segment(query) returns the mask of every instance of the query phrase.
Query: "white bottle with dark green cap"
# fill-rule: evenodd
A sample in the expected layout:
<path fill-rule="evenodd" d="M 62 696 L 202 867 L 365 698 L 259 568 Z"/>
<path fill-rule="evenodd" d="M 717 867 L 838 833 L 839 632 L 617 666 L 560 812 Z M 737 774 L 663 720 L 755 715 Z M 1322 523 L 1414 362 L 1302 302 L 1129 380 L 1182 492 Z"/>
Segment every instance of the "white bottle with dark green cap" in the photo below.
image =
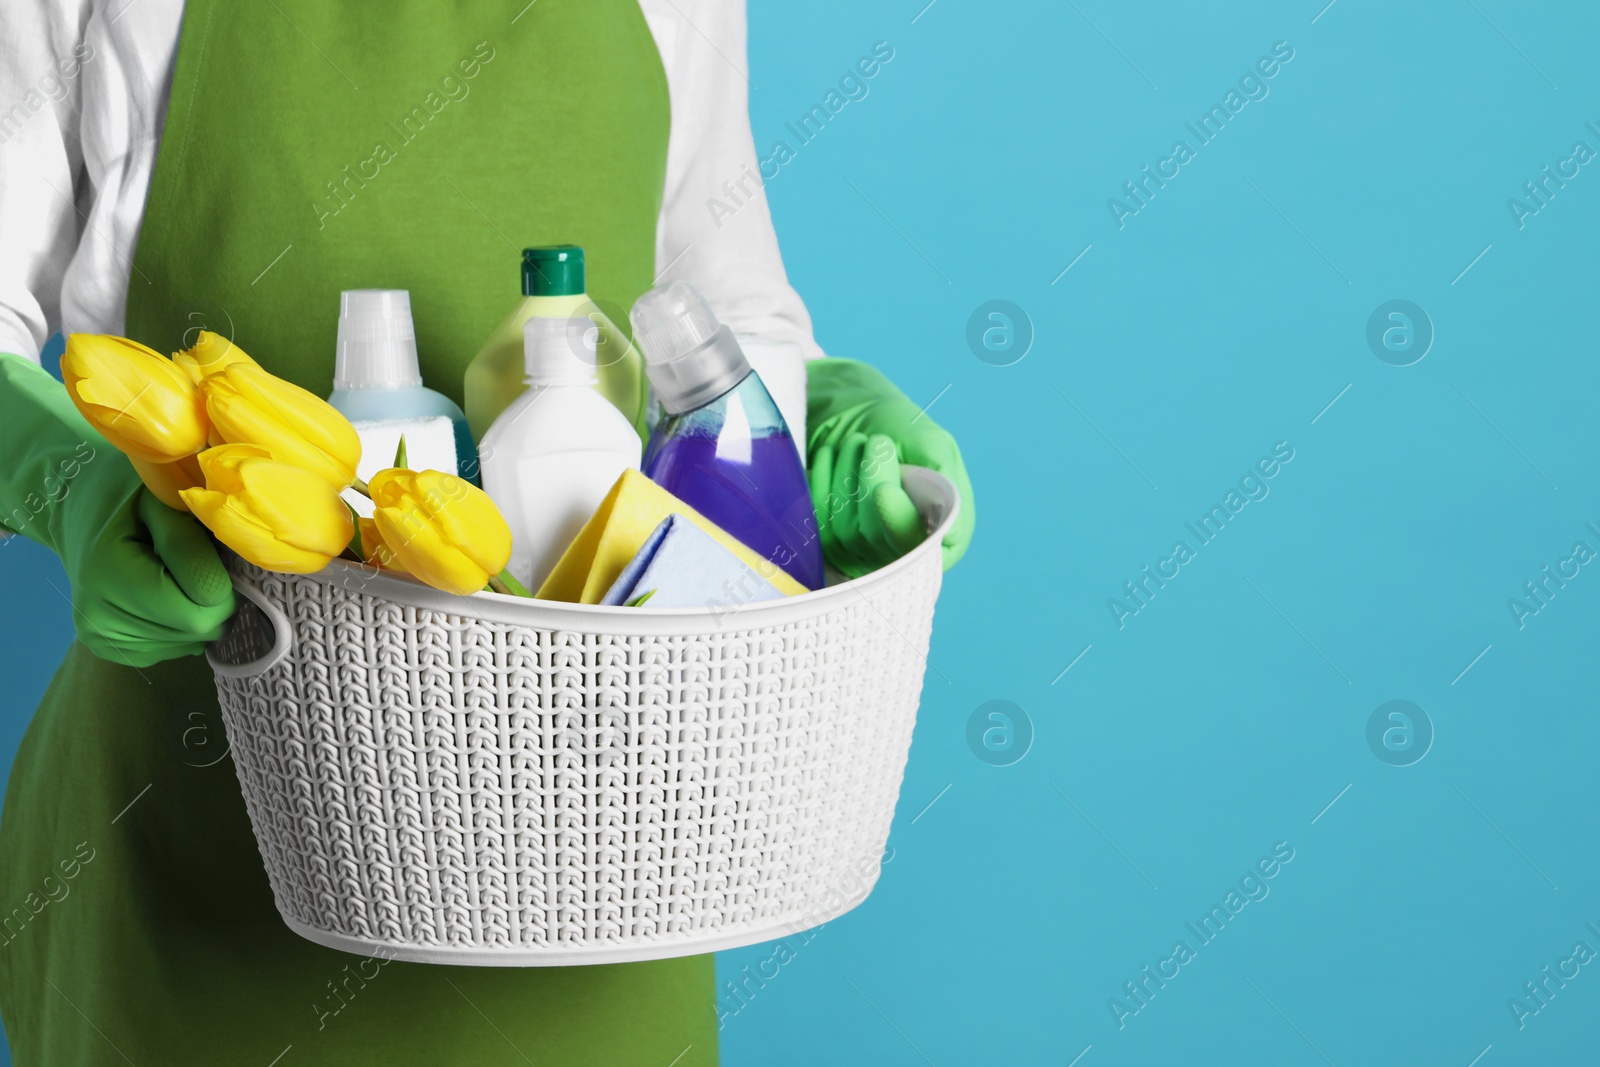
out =
<path fill-rule="evenodd" d="M 584 251 L 574 244 L 524 248 L 521 266 L 522 301 L 495 331 L 469 365 L 464 378 L 465 413 L 472 432 L 481 438 L 492 423 L 524 391 L 524 326 L 532 318 L 565 320 L 582 315 L 599 327 L 596 349 L 596 388 L 622 412 L 642 438 L 645 432 L 644 416 L 646 389 L 642 360 L 626 336 L 586 293 Z"/>

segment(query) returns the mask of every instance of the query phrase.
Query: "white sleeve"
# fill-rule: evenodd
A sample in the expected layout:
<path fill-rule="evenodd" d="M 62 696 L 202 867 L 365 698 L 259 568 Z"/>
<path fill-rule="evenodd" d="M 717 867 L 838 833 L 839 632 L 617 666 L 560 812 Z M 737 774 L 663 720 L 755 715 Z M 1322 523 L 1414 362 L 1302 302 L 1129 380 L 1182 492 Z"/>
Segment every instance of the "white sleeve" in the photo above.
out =
<path fill-rule="evenodd" d="M 759 172 L 748 110 L 747 18 L 745 0 L 640 0 L 665 65 L 671 99 L 672 119 L 663 207 L 657 234 L 658 283 L 686 279 L 702 291 L 720 318 L 738 333 L 771 342 L 796 343 L 807 360 L 824 355 L 813 337 L 810 315 L 787 279 Z"/>
<path fill-rule="evenodd" d="M 89 16 L 89 0 L 62 2 L 7 2 L 0 5 L 0 351 L 18 354 L 37 362 L 40 348 L 60 324 L 62 281 L 78 244 L 80 228 L 77 198 L 85 194 L 74 180 L 84 169 L 78 134 L 82 94 L 80 73 L 85 57 L 82 30 Z"/>

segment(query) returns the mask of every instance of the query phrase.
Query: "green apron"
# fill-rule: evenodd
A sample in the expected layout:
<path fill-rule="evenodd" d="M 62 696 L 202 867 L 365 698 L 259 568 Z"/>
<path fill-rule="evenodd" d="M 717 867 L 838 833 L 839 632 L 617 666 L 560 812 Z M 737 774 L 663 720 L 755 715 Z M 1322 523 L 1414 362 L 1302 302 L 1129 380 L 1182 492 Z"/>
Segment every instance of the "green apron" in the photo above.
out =
<path fill-rule="evenodd" d="M 516 302 L 520 247 L 567 241 L 585 246 L 595 298 L 626 307 L 651 284 L 669 121 L 665 79 L 650 32 L 634 0 L 548 0 L 475 3 L 468 0 L 269 0 L 265 3 L 188 0 L 168 115 L 129 288 L 128 335 L 167 352 L 200 324 L 228 334 L 269 369 L 319 394 L 330 390 L 340 289 L 409 288 L 425 379 L 459 401 L 465 363 Z M 364 959 L 319 947 L 292 934 L 277 916 L 226 747 L 209 669 L 196 657 L 141 671 L 100 660 L 75 645 L 58 673 L 24 740 L 10 780 L 0 833 L 0 1010 L 19 1067 L 81 1065 L 630 1065 L 687 1067 L 717 1062 L 712 957 L 566 969 L 458 968 Z"/>

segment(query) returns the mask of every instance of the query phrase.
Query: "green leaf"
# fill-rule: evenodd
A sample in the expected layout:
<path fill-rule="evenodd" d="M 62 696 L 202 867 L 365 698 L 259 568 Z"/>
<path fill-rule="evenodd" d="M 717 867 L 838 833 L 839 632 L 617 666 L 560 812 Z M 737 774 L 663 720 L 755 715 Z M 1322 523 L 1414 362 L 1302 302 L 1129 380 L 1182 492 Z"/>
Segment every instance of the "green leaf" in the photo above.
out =
<path fill-rule="evenodd" d="M 393 467 L 400 469 L 408 469 L 408 459 L 406 439 L 404 434 L 402 433 L 399 439 L 398 445 L 394 460 Z"/>
<path fill-rule="evenodd" d="M 651 599 L 657 591 L 653 589 L 628 602 L 623 606 L 630 607 L 641 607 Z"/>

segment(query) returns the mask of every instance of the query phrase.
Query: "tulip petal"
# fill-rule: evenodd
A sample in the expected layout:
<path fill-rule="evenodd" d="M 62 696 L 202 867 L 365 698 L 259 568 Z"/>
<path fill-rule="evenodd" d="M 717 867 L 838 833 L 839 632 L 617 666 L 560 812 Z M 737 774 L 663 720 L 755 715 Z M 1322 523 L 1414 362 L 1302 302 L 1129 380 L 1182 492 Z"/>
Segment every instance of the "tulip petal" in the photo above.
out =
<path fill-rule="evenodd" d="M 237 395 L 281 424 L 287 432 L 296 435 L 338 467 L 350 471 L 344 485 L 352 480 L 361 455 L 359 436 L 346 418 L 324 400 L 294 384 L 275 377 L 255 365 L 235 364 L 221 372 Z"/>
<path fill-rule="evenodd" d="M 354 466 L 337 461 L 308 441 L 278 417 L 273 409 L 259 406 L 235 389 L 230 377 L 236 366 L 227 372 L 205 379 L 200 387 L 206 397 L 206 407 L 217 435 L 225 442 L 235 444 L 255 444 L 269 449 L 278 460 L 312 472 L 339 489 L 349 485 L 354 476 Z"/>
<path fill-rule="evenodd" d="M 375 505 L 415 514 L 437 529 L 442 543 L 450 545 L 492 576 L 507 566 L 512 551 L 512 536 L 508 525 L 498 509 L 486 493 L 455 475 L 436 471 L 415 472 L 393 469 L 380 472 L 368 483 Z"/>
<path fill-rule="evenodd" d="M 327 567 L 332 555 L 306 551 L 284 543 L 274 536 L 272 532 L 252 517 L 247 510 L 235 500 L 222 493 L 204 489 L 189 489 L 182 492 L 183 499 L 193 513 L 222 542 L 249 562 L 268 570 L 280 573 L 314 573 Z"/>
<path fill-rule="evenodd" d="M 361 517 L 358 524 L 360 531 L 364 562 L 385 569 L 396 570 L 406 574 L 406 569 L 395 553 L 385 543 L 375 521 L 371 518 Z"/>
<path fill-rule="evenodd" d="M 333 555 L 341 553 L 351 540 L 354 529 L 350 511 L 334 488 L 314 474 L 267 458 L 244 458 L 236 469 L 243 488 L 236 497 L 254 519 L 286 543 L 303 550 Z"/>
<path fill-rule="evenodd" d="M 180 497 L 216 536 L 246 559 L 269 570 L 292 573 L 309 573 L 322 569 L 349 544 L 354 527 L 350 512 L 339 496 L 339 490 L 317 475 L 275 460 L 270 450 L 253 444 L 230 444 L 209 449 L 197 458 L 208 488 L 185 490 Z"/>
<path fill-rule="evenodd" d="M 189 510 L 181 497 L 182 490 L 205 486 L 205 477 L 195 457 L 187 457 L 182 460 L 165 464 L 152 464 L 138 458 L 130 457 L 130 461 L 147 489 L 164 504 L 176 510 L 185 511 Z"/>
<path fill-rule="evenodd" d="M 408 571 L 430 586 L 459 595 L 467 595 L 482 590 L 488 581 L 489 574 L 461 552 L 443 541 L 437 531 L 418 515 L 395 508 L 378 508 L 373 517 L 383 541 L 396 555 Z"/>
<path fill-rule="evenodd" d="M 229 366 L 236 364 L 258 365 L 253 359 L 229 339 L 208 330 L 201 330 L 193 346 L 172 356 L 173 363 L 197 384 L 205 378 L 223 371 Z"/>
<path fill-rule="evenodd" d="M 397 506 L 406 494 L 406 476 L 415 473 L 407 470 L 391 468 L 382 470 L 368 480 L 369 495 L 376 507 L 390 507 Z"/>
<path fill-rule="evenodd" d="M 254 444 L 229 444 L 214 447 L 202 452 L 197 458 L 208 488 L 236 496 L 243 491 L 243 481 L 238 469 L 246 459 L 273 459 L 273 453 L 268 449 Z"/>
<path fill-rule="evenodd" d="M 72 334 L 61 362 L 62 376 L 69 394 L 81 413 L 112 445 L 130 456 L 152 464 L 173 462 L 194 454 L 204 447 L 209 428 L 204 406 L 192 382 L 166 358 L 143 345 L 124 338 L 99 335 Z"/>

